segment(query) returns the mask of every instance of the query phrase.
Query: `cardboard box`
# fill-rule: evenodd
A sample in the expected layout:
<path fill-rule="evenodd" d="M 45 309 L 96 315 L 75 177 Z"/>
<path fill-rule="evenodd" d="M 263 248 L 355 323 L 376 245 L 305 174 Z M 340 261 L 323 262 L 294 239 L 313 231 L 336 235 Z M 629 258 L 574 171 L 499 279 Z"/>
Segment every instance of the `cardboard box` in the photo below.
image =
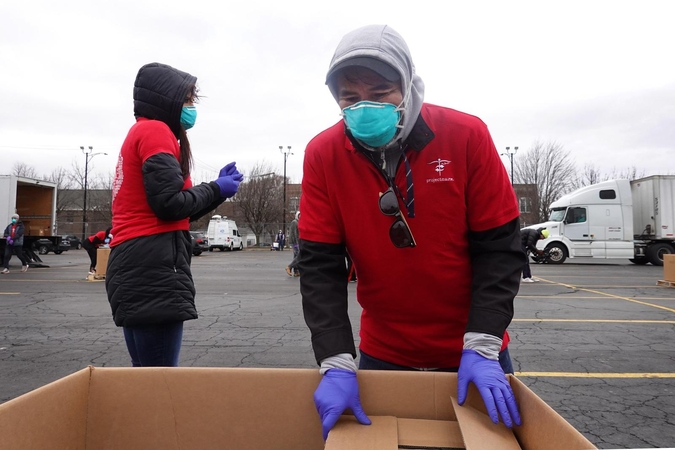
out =
<path fill-rule="evenodd" d="M 111 249 L 108 247 L 104 248 L 97 248 L 96 273 L 97 276 L 102 277 L 106 276 L 108 262 Z"/>
<path fill-rule="evenodd" d="M 675 254 L 664 254 L 664 281 L 675 282 Z"/>
<path fill-rule="evenodd" d="M 319 450 L 324 448 L 320 422 L 313 401 L 313 393 L 320 380 L 319 370 L 305 369 L 202 368 L 97 368 L 89 367 L 22 396 L 0 405 L 0 449 L 126 449 L 198 450 L 226 448 L 240 450 Z M 325 448 L 329 450 L 394 450 L 400 448 L 438 448 L 554 450 L 590 449 L 595 447 L 516 378 L 509 378 L 519 403 L 523 424 L 512 431 L 502 425 L 494 425 L 486 415 L 478 391 L 471 390 L 465 406 L 456 405 L 456 374 L 420 372 L 361 371 L 358 376 L 363 407 L 374 423 L 369 426 L 359 425 L 352 416 L 344 415 L 330 434 Z"/>

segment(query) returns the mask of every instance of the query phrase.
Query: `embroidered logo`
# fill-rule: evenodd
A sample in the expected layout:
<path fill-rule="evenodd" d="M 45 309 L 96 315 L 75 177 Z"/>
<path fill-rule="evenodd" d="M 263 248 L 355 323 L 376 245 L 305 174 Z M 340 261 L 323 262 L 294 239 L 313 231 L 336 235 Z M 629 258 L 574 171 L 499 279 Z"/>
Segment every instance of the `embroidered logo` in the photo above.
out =
<path fill-rule="evenodd" d="M 443 172 L 445 171 L 447 166 L 452 162 L 450 161 L 439 158 L 428 163 L 428 165 L 435 165 L 434 169 L 437 173 L 437 177 L 433 178 L 427 178 L 427 183 L 445 182 L 454 181 L 454 178 L 445 176 L 443 176 Z"/>

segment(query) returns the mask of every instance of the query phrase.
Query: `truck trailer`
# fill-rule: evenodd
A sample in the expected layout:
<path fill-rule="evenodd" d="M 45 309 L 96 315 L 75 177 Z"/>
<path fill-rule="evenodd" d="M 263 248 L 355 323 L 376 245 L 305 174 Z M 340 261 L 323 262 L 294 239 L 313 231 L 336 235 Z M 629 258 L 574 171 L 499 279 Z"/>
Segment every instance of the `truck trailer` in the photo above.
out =
<path fill-rule="evenodd" d="M 56 234 L 56 219 L 57 185 L 51 182 L 12 175 L 0 175 L 0 225 L 4 229 L 10 223 L 12 214 L 18 214 L 25 227 L 23 248 L 25 253 L 31 260 L 30 266 L 44 266 L 35 251 L 35 244 L 40 240 L 50 240 L 55 248 L 59 248 L 61 237 Z M 6 243 L 5 239 L 0 239 L 0 257 L 2 257 Z"/>
<path fill-rule="evenodd" d="M 568 258 L 627 259 L 636 264 L 663 265 L 664 255 L 675 253 L 675 175 L 655 175 L 631 181 L 624 179 L 611 180 L 584 187 L 563 196 L 550 205 L 550 216 L 547 222 L 525 227 L 536 229 L 544 227 L 549 230 L 549 237 L 536 243 L 548 255 L 547 262 L 561 264 Z"/>

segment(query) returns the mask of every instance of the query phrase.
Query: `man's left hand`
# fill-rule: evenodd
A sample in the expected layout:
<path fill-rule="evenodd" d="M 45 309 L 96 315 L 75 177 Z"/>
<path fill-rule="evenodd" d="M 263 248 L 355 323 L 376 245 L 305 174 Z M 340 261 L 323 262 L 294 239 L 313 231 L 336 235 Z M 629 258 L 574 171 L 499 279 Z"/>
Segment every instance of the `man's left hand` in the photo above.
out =
<path fill-rule="evenodd" d="M 490 418 L 495 424 L 499 423 L 499 415 L 507 427 L 511 428 L 514 424 L 521 425 L 521 420 L 514 394 L 498 361 L 486 358 L 473 350 L 463 350 L 458 373 L 458 402 L 461 406 L 465 403 L 470 382 L 474 383 L 482 397 Z"/>

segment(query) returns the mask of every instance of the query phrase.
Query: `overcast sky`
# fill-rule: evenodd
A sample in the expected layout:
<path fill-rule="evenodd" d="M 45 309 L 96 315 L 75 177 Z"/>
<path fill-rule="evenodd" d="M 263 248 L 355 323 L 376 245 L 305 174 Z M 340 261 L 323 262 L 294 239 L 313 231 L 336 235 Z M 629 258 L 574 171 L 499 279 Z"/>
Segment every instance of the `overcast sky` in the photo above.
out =
<path fill-rule="evenodd" d="M 675 174 L 675 1 L 426 1 L 199 1 L 70 1 L 35 0 L 0 4 L 0 95 L 5 99 L 0 110 L 0 173 L 9 173 L 15 162 L 24 162 L 44 175 L 61 165 L 69 170 L 74 161 L 85 164 L 79 146 L 94 146 L 94 152 L 108 152 L 94 157 L 92 174 L 113 172 L 118 152 L 133 119 L 132 86 L 139 67 L 150 62 L 166 63 L 197 76 L 201 95 L 197 123 L 189 134 L 196 162 L 195 179 L 214 179 L 218 169 L 233 159 L 245 173 L 257 162 L 268 161 L 281 175 L 284 161 L 278 146 L 292 146 L 286 169 L 292 182 L 301 182 L 303 150 L 311 138 L 340 119 L 339 109 L 324 83 L 329 62 L 341 36 L 355 28 L 372 23 L 389 24 L 407 40 L 417 71 L 426 84 L 425 101 L 477 115 L 488 125 L 498 150 L 519 145 L 515 160 L 536 141 L 556 142 L 569 152 L 580 169 L 589 163 L 606 172 L 634 167 L 646 174 Z"/>

